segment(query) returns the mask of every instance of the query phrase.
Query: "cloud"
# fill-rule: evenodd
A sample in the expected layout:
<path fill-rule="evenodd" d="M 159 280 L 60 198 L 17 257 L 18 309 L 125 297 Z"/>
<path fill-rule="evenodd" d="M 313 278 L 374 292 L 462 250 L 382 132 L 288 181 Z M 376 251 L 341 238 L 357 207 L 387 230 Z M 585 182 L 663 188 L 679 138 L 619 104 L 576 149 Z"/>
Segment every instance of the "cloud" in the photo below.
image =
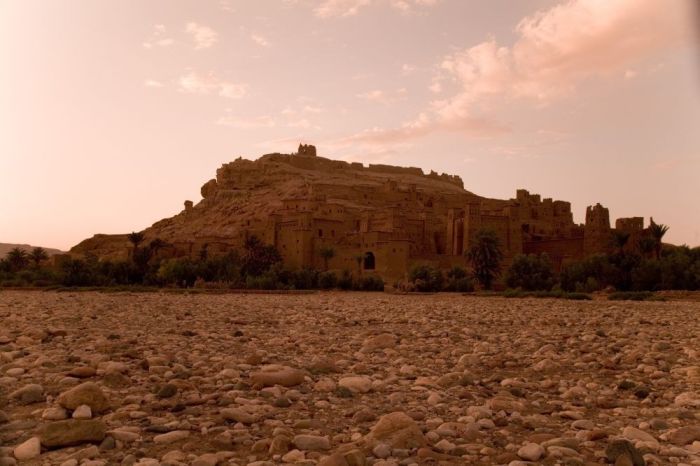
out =
<path fill-rule="evenodd" d="M 500 45 L 494 37 L 475 45 L 449 54 L 441 59 L 437 75 L 433 77 L 429 90 L 446 95 L 448 84 L 453 93 L 431 103 L 418 118 L 399 127 L 386 129 L 376 128 L 351 136 L 351 140 L 389 143 L 421 137 L 435 131 L 455 131 L 474 136 L 494 135 L 508 130 L 508 126 L 498 122 L 496 117 L 489 116 L 510 103 L 524 99 L 541 103 L 551 103 L 564 96 L 572 95 L 583 80 L 600 79 L 624 79 L 625 71 L 665 49 L 689 42 L 691 28 L 687 20 L 687 4 L 680 2 L 660 2 L 656 0 L 570 0 L 522 19 L 515 28 L 516 40 L 511 46 Z"/>
<path fill-rule="evenodd" d="M 392 92 L 387 92 L 380 90 L 375 90 L 363 93 L 357 94 L 358 98 L 372 102 L 381 104 L 386 105 L 394 103 L 405 98 L 407 94 L 407 90 L 405 88 L 401 88 L 397 90 Z"/>
<path fill-rule="evenodd" d="M 409 64 L 403 64 L 401 68 L 401 72 L 404 76 L 412 74 L 416 69 L 417 68 L 413 65 Z"/>
<path fill-rule="evenodd" d="M 579 83 L 588 78 L 616 77 L 630 65 L 639 62 L 658 51 L 677 44 L 688 37 L 689 29 L 683 16 L 683 2 L 659 2 L 655 0 L 571 0 L 525 18 L 516 26 L 517 40 L 511 47 L 502 46 L 492 39 L 445 57 L 441 66 L 443 71 L 460 85 L 462 91 L 445 105 L 444 111 L 448 114 L 492 96 L 505 95 L 514 98 L 530 98 L 542 100 L 551 100 L 574 91 Z"/>
<path fill-rule="evenodd" d="M 251 34 L 251 40 L 255 42 L 257 44 L 263 47 L 270 47 L 271 45 L 268 39 L 261 35 L 257 34 Z"/>
<path fill-rule="evenodd" d="M 178 79 L 178 87 L 181 92 L 196 94 L 211 95 L 217 95 L 231 99 L 239 99 L 243 97 L 247 94 L 248 86 L 245 84 L 229 82 L 218 77 L 214 74 L 210 73 L 203 75 L 194 71 L 190 71 Z"/>
<path fill-rule="evenodd" d="M 241 117 L 233 116 L 230 109 L 227 109 L 227 114 L 216 121 L 218 125 L 234 127 L 240 129 L 249 129 L 270 128 L 275 127 L 284 128 L 307 129 L 319 130 L 322 128 L 312 121 L 312 115 L 317 115 L 325 111 L 320 107 L 307 104 L 300 108 L 287 107 L 280 111 L 278 116 L 266 115 L 251 117 Z"/>
<path fill-rule="evenodd" d="M 147 49 L 150 49 L 156 47 L 166 47 L 172 45 L 175 41 L 171 38 L 166 36 L 166 26 L 162 24 L 155 24 L 152 32 L 148 39 L 142 43 L 142 46 Z"/>
<path fill-rule="evenodd" d="M 165 85 L 161 82 L 156 80 L 150 79 L 148 79 L 144 81 L 144 86 L 154 88 L 160 88 L 164 86 Z"/>
<path fill-rule="evenodd" d="M 195 43 L 195 49 L 202 49 L 212 47 L 218 40 L 218 34 L 213 29 L 195 22 L 189 22 L 186 26 L 185 31 L 192 36 Z"/>
<path fill-rule="evenodd" d="M 322 0 L 314 9 L 314 14 L 318 17 L 322 18 L 341 17 L 347 17 L 356 15 L 362 8 L 373 4 L 384 3 L 403 13 L 412 13 L 416 8 L 423 7 L 428 7 L 437 4 L 439 0 Z"/>
<path fill-rule="evenodd" d="M 217 120 L 216 124 L 224 126 L 228 126 L 240 129 L 249 129 L 270 128 L 276 126 L 276 122 L 274 118 L 268 115 L 261 116 L 248 119 L 234 117 L 230 115 L 226 115 Z"/>

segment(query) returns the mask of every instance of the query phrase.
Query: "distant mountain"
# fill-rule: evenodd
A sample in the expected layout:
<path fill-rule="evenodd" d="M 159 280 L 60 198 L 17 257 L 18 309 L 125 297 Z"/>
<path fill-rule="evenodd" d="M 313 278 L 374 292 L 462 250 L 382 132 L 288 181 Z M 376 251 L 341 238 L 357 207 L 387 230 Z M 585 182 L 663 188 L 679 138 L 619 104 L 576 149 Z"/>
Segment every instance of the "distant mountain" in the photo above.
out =
<path fill-rule="evenodd" d="M 32 246 L 27 244 L 20 244 L 0 243 L 0 258 L 4 258 L 7 253 L 11 250 L 15 248 L 19 248 L 28 252 L 29 252 L 36 246 Z M 56 249 L 48 248 L 44 248 L 49 256 L 59 254 L 63 254 L 66 252 Z"/>

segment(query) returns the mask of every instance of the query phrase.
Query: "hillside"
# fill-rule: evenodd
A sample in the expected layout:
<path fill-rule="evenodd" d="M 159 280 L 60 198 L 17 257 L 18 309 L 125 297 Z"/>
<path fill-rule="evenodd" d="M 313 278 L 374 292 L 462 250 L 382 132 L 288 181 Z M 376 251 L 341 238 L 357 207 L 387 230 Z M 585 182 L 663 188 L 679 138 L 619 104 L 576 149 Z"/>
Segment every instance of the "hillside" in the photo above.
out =
<path fill-rule="evenodd" d="M 202 200 L 195 204 L 185 200 L 185 207 L 178 215 L 158 221 L 144 231 L 146 245 L 152 239 L 159 238 L 189 253 L 197 243 L 215 244 L 223 248 L 227 246 L 240 246 L 247 235 L 253 234 L 268 239 L 270 220 L 289 211 L 289 202 L 305 203 L 304 208 L 296 206 L 295 210 L 308 209 L 315 212 L 320 204 L 333 205 L 342 208 L 343 212 L 337 220 L 359 218 L 372 212 L 376 213 L 395 208 L 402 209 L 409 207 L 389 200 L 384 196 L 367 194 L 390 190 L 393 185 L 397 190 L 408 189 L 420 194 L 410 207 L 414 210 L 424 208 L 426 202 L 449 199 L 462 203 L 481 198 L 465 190 L 459 177 L 436 173 L 424 174 L 420 168 L 406 168 L 383 165 L 365 165 L 328 159 L 306 152 L 312 145 L 296 154 L 269 154 L 252 161 L 240 158 L 219 168 L 215 178 L 205 183 L 201 188 Z M 125 235 L 100 235 L 85 240 L 70 250 L 74 254 L 94 253 L 101 257 L 124 258 L 128 253 L 130 245 Z"/>
<path fill-rule="evenodd" d="M 432 172 L 425 174 L 420 168 L 343 162 L 317 156 L 315 147 L 302 145 L 295 154 L 267 154 L 254 161 L 240 158 L 219 168 L 215 177 L 202 185 L 200 202 L 185 201 L 183 210 L 175 216 L 158 221 L 144 231 L 144 247 L 157 238 L 164 241 L 158 248 L 159 258 L 187 256 L 193 258 L 224 254 L 234 249 L 240 250 L 252 234 L 278 249 L 287 267 L 344 270 L 377 274 L 386 280 L 401 278 L 415 265 L 430 264 L 443 269 L 463 265 L 465 256 L 481 231 L 489 230 L 497 235 L 506 263 L 518 254 L 547 253 L 558 271 L 564 263 L 608 250 L 613 229 L 617 229 L 629 236 L 632 246 L 648 233 L 642 217 L 618 219 L 612 227 L 608 209 L 600 204 L 586 208 L 586 225 L 574 224 L 570 202 L 548 198 L 518 188 L 513 199 L 502 200 L 485 198 L 465 190 L 460 177 Z M 132 249 L 126 235 L 97 235 L 76 245 L 70 252 L 79 255 L 90 254 L 109 259 L 127 259 Z M 331 261 L 324 260 L 320 251 L 333 249 Z"/>
<path fill-rule="evenodd" d="M 15 248 L 19 248 L 25 251 L 30 252 L 35 246 L 25 244 L 0 243 L 0 258 L 4 258 L 7 253 L 11 250 Z M 63 254 L 66 252 L 56 249 L 48 248 L 44 248 L 48 255 L 50 256 L 58 254 Z"/>

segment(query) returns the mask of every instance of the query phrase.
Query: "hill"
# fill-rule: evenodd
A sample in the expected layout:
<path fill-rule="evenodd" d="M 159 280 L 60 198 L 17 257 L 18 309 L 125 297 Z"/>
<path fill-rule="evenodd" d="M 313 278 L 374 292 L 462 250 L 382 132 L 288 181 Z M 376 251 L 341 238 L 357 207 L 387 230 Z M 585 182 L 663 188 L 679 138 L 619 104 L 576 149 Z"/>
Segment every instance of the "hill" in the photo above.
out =
<path fill-rule="evenodd" d="M 4 258 L 9 251 L 15 248 L 19 248 L 27 252 L 31 252 L 30 251 L 37 246 L 33 246 L 26 244 L 18 244 L 4 243 L 0 243 L 0 258 Z M 44 248 L 49 256 L 60 254 L 65 254 L 65 252 L 57 249 L 48 248 Z"/>
<path fill-rule="evenodd" d="M 158 221 L 144 231 L 144 246 L 158 237 L 167 244 L 158 250 L 161 257 L 217 255 L 242 248 L 247 238 L 254 235 L 277 248 L 288 267 L 345 270 L 378 274 L 385 279 L 401 278 L 414 264 L 427 263 L 443 268 L 464 264 L 464 254 L 472 244 L 479 230 L 490 229 L 498 234 L 507 261 L 518 254 L 547 252 L 558 268 L 565 261 L 604 251 L 609 247 L 612 230 L 608 210 L 599 204 L 587 209 L 585 226 L 574 224 L 570 203 L 541 197 L 520 189 L 514 198 L 506 200 L 484 198 L 466 190 L 459 176 L 423 172 L 420 168 L 344 162 L 316 156 L 316 147 L 301 145 L 297 154 L 267 154 L 254 161 L 239 158 L 218 168 L 215 177 L 202 185 L 200 202 L 185 201 L 183 210 L 175 216 Z M 70 249 L 73 254 L 94 254 L 102 258 L 127 259 L 132 247 L 124 235 L 96 235 Z M 642 217 L 618 220 L 616 227 L 636 237 L 645 233 Z M 335 251 L 329 262 L 321 257 L 320 250 L 326 248 Z"/>

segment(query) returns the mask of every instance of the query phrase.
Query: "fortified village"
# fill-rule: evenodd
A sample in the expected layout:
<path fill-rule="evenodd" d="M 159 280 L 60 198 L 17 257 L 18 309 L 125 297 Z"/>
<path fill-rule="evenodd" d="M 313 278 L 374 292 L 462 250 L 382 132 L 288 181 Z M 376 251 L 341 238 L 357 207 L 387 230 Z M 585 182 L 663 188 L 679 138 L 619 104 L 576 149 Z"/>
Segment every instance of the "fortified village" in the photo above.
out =
<path fill-rule="evenodd" d="M 216 255 L 242 248 L 246 239 L 252 235 L 277 248 L 286 267 L 345 270 L 358 274 L 377 274 L 389 284 L 402 279 L 413 266 L 423 264 L 444 268 L 465 264 L 465 256 L 480 229 L 489 229 L 497 232 L 504 254 L 504 268 L 518 254 L 547 253 L 557 271 L 568 262 L 610 250 L 612 233 L 616 230 L 630 233 L 629 247 L 634 247 L 641 236 L 647 234 L 642 217 L 620 218 L 611 229 L 608 209 L 599 204 L 587 208 L 584 225 L 574 224 L 570 202 L 542 198 L 523 189 L 517 190 L 515 198 L 503 200 L 485 198 L 465 190 L 460 177 L 432 172 L 426 174 L 419 168 L 345 162 L 319 157 L 313 145 L 300 145 L 297 154 L 267 154 L 254 161 L 240 158 L 219 168 L 215 177 L 201 187 L 201 202 L 185 201 L 185 209 L 173 217 L 159 221 L 143 232 L 147 241 L 159 238 L 167 243 L 159 254 L 165 257 Z M 71 249 L 73 255 L 93 254 L 100 258 L 121 259 L 128 257 L 130 246 L 126 235 L 96 235 Z M 331 247 L 334 253 L 327 265 L 320 251 Z"/>

